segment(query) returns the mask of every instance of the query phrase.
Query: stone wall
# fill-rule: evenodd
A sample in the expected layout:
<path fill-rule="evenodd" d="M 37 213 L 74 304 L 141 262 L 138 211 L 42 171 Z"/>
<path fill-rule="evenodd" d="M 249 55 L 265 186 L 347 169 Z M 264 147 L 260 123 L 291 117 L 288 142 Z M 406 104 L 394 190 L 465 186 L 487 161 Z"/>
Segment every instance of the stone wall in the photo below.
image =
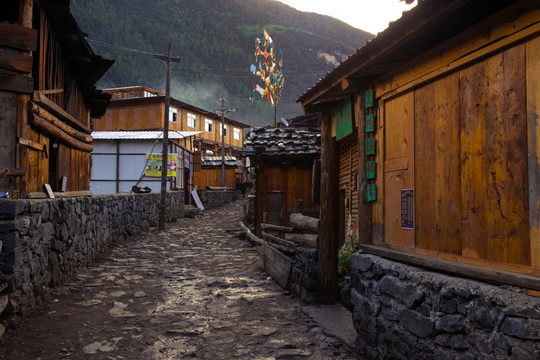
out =
<path fill-rule="evenodd" d="M 235 195 L 235 190 L 230 188 L 212 188 L 210 189 L 197 190 L 200 199 L 205 209 L 210 209 L 219 207 L 230 203 L 234 201 Z"/>
<path fill-rule="evenodd" d="M 0 313 L 17 313 L 34 306 L 39 302 L 46 287 L 58 284 L 96 258 L 117 240 L 147 231 L 158 224 L 160 193 L 146 194 L 120 194 L 86 197 L 31 200 L 0 200 L 0 274 Z M 183 217 L 183 192 L 168 192 L 168 214 Z"/>
<path fill-rule="evenodd" d="M 357 333 L 357 351 L 375 359 L 525 359 L 540 359 L 540 298 L 528 296 L 519 289 L 502 287 L 436 273 L 366 254 L 357 253 L 352 255 L 353 272 L 351 297 L 354 305 L 353 320 Z"/>
<path fill-rule="evenodd" d="M 317 302 L 319 297 L 318 288 L 318 272 L 317 268 L 318 260 L 318 253 L 317 249 L 300 246 L 297 246 L 293 261 L 291 273 L 291 279 L 289 287 L 290 291 L 307 303 L 313 303 Z"/>

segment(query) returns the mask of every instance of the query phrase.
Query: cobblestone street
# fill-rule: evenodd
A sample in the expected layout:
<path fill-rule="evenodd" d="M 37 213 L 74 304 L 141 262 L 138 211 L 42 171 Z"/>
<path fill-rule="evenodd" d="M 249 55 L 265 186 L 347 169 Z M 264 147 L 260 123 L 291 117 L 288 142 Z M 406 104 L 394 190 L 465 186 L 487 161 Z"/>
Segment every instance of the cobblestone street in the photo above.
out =
<path fill-rule="evenodd" d="M 8 329 L 0 348 L 0 359 L 182 359 L 186 358 L 211 359 L 356 359 L 350 348 L 334 337 L 303 311 L 301 302 L 280 287 L 257 266 L 257 249 L 238 237 L 241 205 L 239 201 L 222 208 L 204 211 L 193 219 L 186 218 L 167 225 L 166 231 L 159 233 L 155 230 L 126 241 L 122 241 L 101 259 L 80 272 L 63 285 L 51 290 L 41 307 L 17 319 L 13 325 L 19 329 Z"/>

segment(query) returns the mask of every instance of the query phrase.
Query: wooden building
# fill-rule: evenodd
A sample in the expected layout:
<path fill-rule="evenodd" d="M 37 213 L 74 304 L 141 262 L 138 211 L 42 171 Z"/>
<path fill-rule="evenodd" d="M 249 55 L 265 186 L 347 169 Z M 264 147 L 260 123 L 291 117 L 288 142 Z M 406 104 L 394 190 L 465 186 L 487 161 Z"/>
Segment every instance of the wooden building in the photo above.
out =
<path fill-rule="evenodd" d="M 222 157 L 220 156 L 205 156 L 201 158 L 200 171 L 194 174 L 195 179 L 194 183 L 212 187 L 221 187 Z M 241 159 L 234 156 L 225 155 L 225 173 L 224 177 L 225 183 L 225 187 L 235 188 L 237 184 L 244 183 L 245 179 L 244 165 Z"/>
<path fill-rule="evenodd" d="M 317 112 L 322 115 L 322 177 L 320 242 L 325 247 L 320 253 L 321 277 L 326 301 L 336 300 L 337 276 L 338 191 L 341 185 L 340 170 L 344 154 L 342 142 L 349 140 L 333 135 L 348 120 L 353 127 L 353 141 L 359 150 L 357 156 L 358 186 L 352 189 L 359 198 L 357 221 L 362 250 L 377 255 L 467 277 L 540 290 L 540 151 L 536 139 L 540 135 L 538 124 L 540 60 L 540 8 L 537 1 L 523 0 L 490 2 L 466 0 L 441 1 L 424 0 L 359 50 L 299 98 L 306 113 Z M 352 104 L 348 119 L 340 110 L 348 100 Z"/>
<path fill-rule="evenodd" d="M 178 143 L 182 147 L 195 154 L 196 160 L 195 172 L 210 172 L 206 174 L 192 174 L 194 181 L 193 185 L 200 189 L 209 186 L 221 186 L 221 179 L 218 185 L 213 180 L 213 170 L 201 167 L 201 158 L 221 156 L 221 116 L 175 99 L 171 97 L 169 115 L 169 130 L 174 131 L 198 131 L 197 135 Z M 163 129 L 163 123 L 165 107 L 165 94 L 150 88 L 141 86 L 118 88 L 103 90 L 112 96 L 111 103 L 101 121 L 95 123 L 94 130 L 101 131 L 136 130 L 150 130 Z M 244 137 L 244 129 L 250 126 L 225 117 L 224 122 L 224 149 L 225 155 L 234 157 L 239 160 Z M 232 181 L 232 186 L 236 185 Z"/>
<path fill-rule="evenodd" d="M 94 53 L 70 12 L 69 1 L 49 0 L 8 0 L 0 3 L 0 143 L 0 192 L 18 190 L 23 197 L 41 194 L 45 184 L 50 184 L 52 190 L 77 192 L 89 190 L 90 159 L 92 122 L 103 115 L 111 97 L 96 89 L 95 84 L 114 62 L 103 59 Z"/>
<path fill-rule="evenodd" d="M 296 210 L 308 216 L 318 217 L 319 213 L 319 179 L 317 171 L 317 163 L 320 156 L 320 133 L 296 128 L 260 128 L 249 133 L 244 142 L 243 156 L 249 156 L 251 165 L 256 171 L 256 185 L 255 224 L 256 232 L 260 235 L 260 226 L 263 222 L 276 225 L 289 226 L 290 214 Z"/>

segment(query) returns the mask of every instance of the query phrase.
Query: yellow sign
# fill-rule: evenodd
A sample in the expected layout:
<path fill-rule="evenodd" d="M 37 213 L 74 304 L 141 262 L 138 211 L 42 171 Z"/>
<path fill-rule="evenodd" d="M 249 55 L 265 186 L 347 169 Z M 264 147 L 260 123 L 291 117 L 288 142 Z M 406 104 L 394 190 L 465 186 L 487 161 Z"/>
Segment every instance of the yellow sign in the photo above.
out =
<path fill-rule="evenodd" d="M 160 177 L 162 170 L 162 154 L 146 154 L 145 176 L 156 177 Z M 167 177 L 176 177 L 176 167 L 178 158 L 178 154 L 168 154 L 167 169 Z"/>

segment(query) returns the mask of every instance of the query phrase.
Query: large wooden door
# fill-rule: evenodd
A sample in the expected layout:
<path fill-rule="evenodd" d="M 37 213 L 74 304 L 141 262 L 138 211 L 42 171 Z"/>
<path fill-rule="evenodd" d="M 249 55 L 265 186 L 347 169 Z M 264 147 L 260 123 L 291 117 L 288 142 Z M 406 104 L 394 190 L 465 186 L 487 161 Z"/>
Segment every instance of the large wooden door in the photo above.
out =
<path fill-rule="evenodd" d="M 395 98 L 384 103 L 385 125 L 385 138 L 384 186 L 384 237 L 386 243 L 410 247 L 414 247 L 415 237 L 415 229 L 401 229 L 401 190 L 414 189 L 414 95 L 413 91 Z"/>

